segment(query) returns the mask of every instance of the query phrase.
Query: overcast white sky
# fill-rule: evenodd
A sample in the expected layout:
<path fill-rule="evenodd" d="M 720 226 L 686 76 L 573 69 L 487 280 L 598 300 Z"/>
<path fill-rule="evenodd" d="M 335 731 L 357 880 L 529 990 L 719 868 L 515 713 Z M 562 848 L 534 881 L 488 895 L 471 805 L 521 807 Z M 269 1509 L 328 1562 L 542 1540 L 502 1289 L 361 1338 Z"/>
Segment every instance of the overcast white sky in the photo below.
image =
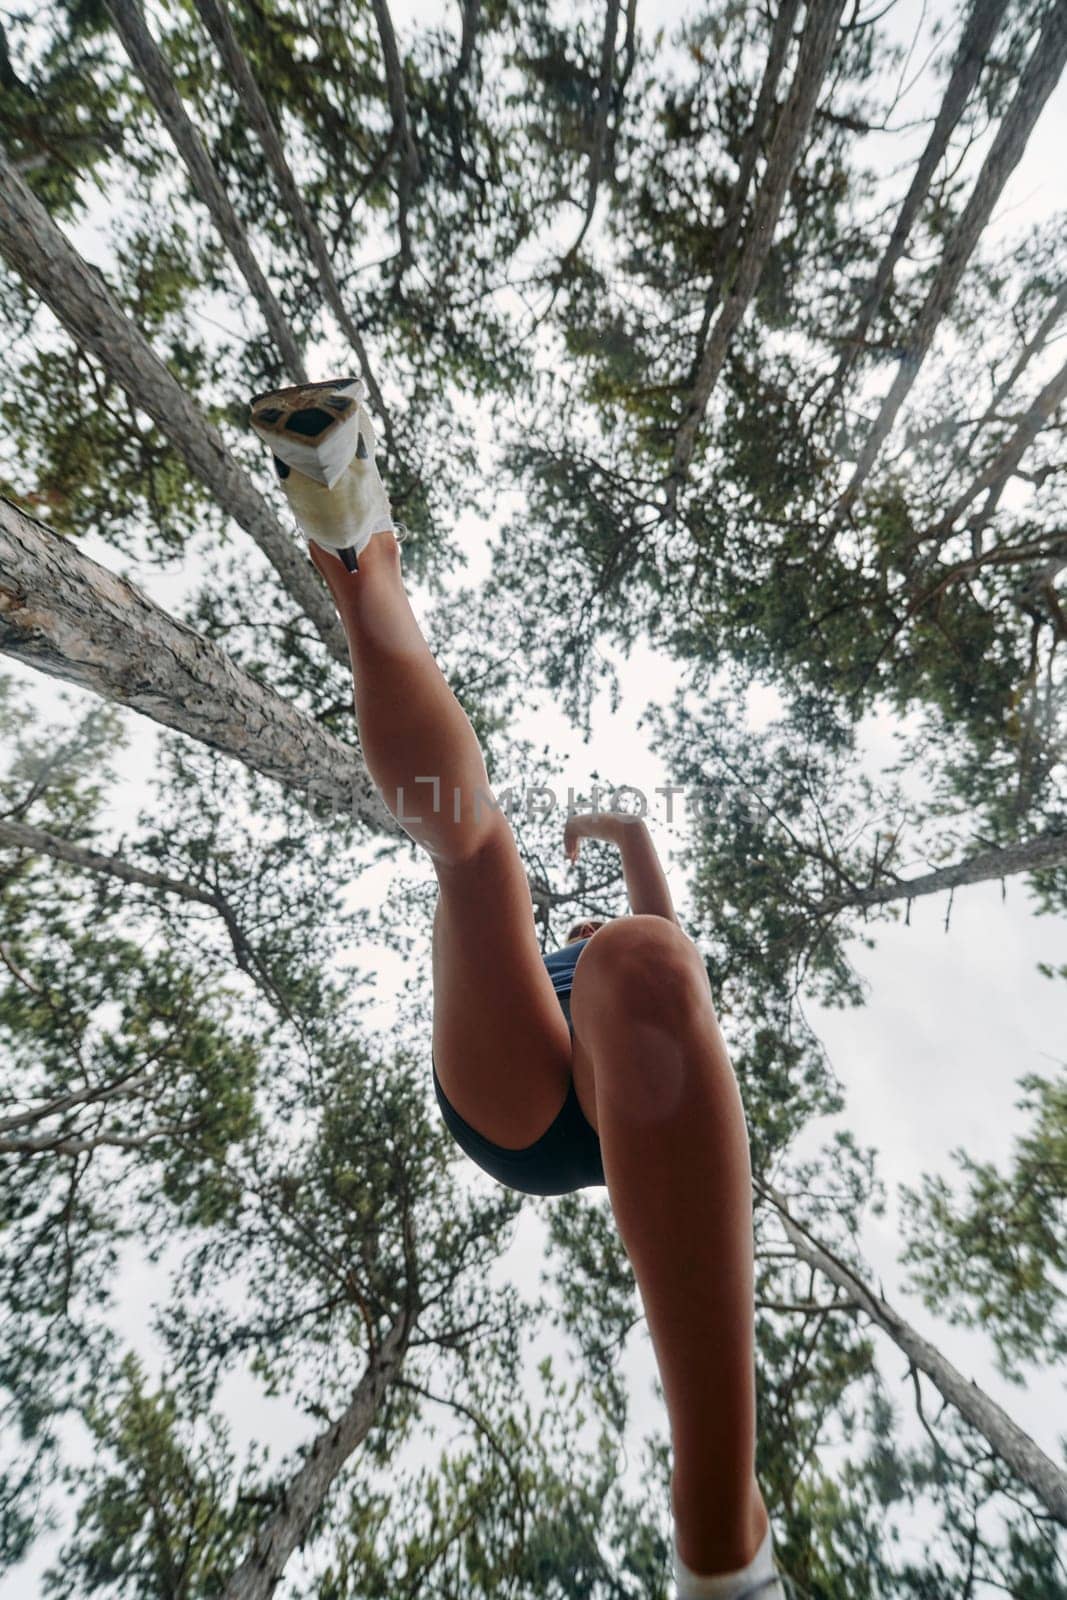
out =
<path fill-rule="evenodd" d="M 944 900 L 927 899 L 914 905 L 910 923 L 877 927 L 877 949 L 853 951 L 855 963 L 870 985 L 868 1005 L 852 1013 L 808 1011 L 848 1095 L 845 1113 L 808 1129 L 795 1154 L 808 1159 L 839 1125 L 850 1128 L 862 1146 L 874 1146 L 890 1200 L 884 1219 L 868 1219 L 859 1242 L 888 1299 L 972 1379 L 1000 1401 L 1047 1452 L 1062 1461 L 1063 1382 L 1048 1374 L 1021 1391 L 996 1377 L 984 1338 L 943 1324 L 899 1289 L 896 1185 L 917 1184 L 923 1171 L 956 1175 L 950 1152 L 961 1146 L 975 1159 L 1006 1163 L 1025 1119 L 1015 1106 L 1018 1078 L 1028 1071 L 1053 1072 L 1063 1055 L 1064 985 L 1039 976 L 1036 963 L 1067 963 L 1067 932 L 1062 922 L 1032 917 L 1023 886 L 1016 880 L 1003 900 L 998 884 L 957 891 L 950 932 L 944 932 Z M 619 664 L 624 690 L 621 710 L 612 717 L 601 696 L 591 742 L 585 746 L 549 703 L 531 704 L 517 732 L 553 746 L 566 761 L 563 783 L 587 790 L 593 768 L 619 777 L 649 794 L 671 777 L 649 753 L 636 725 L 648 702 L 668 703 L 679 676 L 667 659 L 642 647 Z M 1062 83 L 999 207 L 996 234 L 1012 235 L 1067 204 L 1061 156 L 1067 140 L 1067 85 Z M 250 1380 L 235 1379 L 224 1392 L 239 1451 L 253 1437 L 284 1453 L 313 1431 L 282 1402 L 266 1402 Z M 632 1337 L 623 1361 L 633 1397 L 627 1481 L 635 1490 L 641 1483 L 641 1439 L 666 1432 L 666 1418 L 653 1393 L 654 1367 L 643 1326 Z M 148 722 L 127 714 L 132 737 L 111 818 L 117 831 L 131 825 L 144 796 L 139 774 L 151 769 L 155 734 Z M 145 1324 L 161 1279 L 132 1258 L 123 1282 L 122 1325 L 133 1343 L 156 1364 Z M 526 1206 L 501 1271 L 535 1291 L 543 1257 L 544 1230 L 537 1203 Z M 85 548 L 105 564 L 124 571 L 164 605 L 196 575 L 175 566 L 166 573 L 132 567 L 90 536 Z M 506 510 L 503 501 L 487 524 L 469 517 L 459 531 L 470 563 L 463 582 L 482 576 Z M 0 1600 L 26 1600 L 39 1591 L 39 1576 L 55 1543 L 49 1541 L 18 1571 L 0 1582 Z M 405 973 L 399 958 L 384 957 L 379 970 L 379 1003 L 367 1021 L 386 1031 Z M 899 36 L 908 38 L 924 10 L 914 66 L 926 60 L 929 27 L 946 9 L 906 1 L 893 12 Z M 886 1340 L 881 1346 L 883 1371 L 907 1418 L 914 1410 L 904 1360 Z M 54 712 L 58 686 L 5 661 L 37 707 Z M 429 22 L 440 10 L 418 0 L 393 0 L 397 27 Z M 354 894 L 368 906 L 381 894 L 389 869 L 359 872 Z M 666 860 L 681 836 L 652 811 L 649 823 Z M 885 723 L 869 729 L 872 766 L 892 755 Z M 669 24 L 690 10 L 673 1 L 656 9 L 656 22 Z M 929 83 L 920 77 L 909 105 L 921 110 L 929 104 Z M 902 1536 L 903 1550 L 924 1544 L 924 1528 L 915 1523 Z M 411 1459 L 432 1459 L 448 1431 L 441 1416 L 442 1434 Z M 464 1161 L 463 1181 L 487 1185 L 492 1181 Z M 564 1348 L 551 1336 L 529 1359 L 554 1349 L 565 1366 Z M 903 158 L 899 141 L 892 146 L 894 166 Z M 607 1206 L 605 1190 L 586 1192 Z M 681 899 L 681 876 L 673 874 L 676 898 Z M 908 1423 L 907 1437 L 918 1438 L 918 1424 Z M 432 1097 L 427 1043 L 427 1096 Z M 415 590 L 416 614 L 426 615 Z"/>

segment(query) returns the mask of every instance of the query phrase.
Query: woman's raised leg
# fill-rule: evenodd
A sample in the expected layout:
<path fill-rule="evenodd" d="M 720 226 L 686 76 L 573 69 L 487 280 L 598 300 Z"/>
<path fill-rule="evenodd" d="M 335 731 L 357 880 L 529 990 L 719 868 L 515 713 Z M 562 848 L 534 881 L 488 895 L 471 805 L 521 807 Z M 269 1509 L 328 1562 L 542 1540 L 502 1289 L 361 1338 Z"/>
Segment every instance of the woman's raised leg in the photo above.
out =
<path fill-rule="evenodd" d="M 358 573 L 348 573 L 339 559 L 311 544 L 312 559 L 329 586 L 348 638 L 355 688 L 355 706 L 364 760 L 387 807 L 433 862 L 441 892 L 433 927 L 433 1056 L 444 1092 L 459 1114 L 487 1138 L 507 1148 L 521 1148 L 535 1141 L 559 1113 L 570 1085 L 570 1033 L 540 956 L 528 882 L 507 817 L 496 807 L 480 747 L 469 720 L 439 668 L 415 618 L 403 584 L 399 548 L 392 532 L 376 533 L 360 553 Z"/>
<path fill-rule="evenodd" d="M 392 532 L 375 534 L 360 554 L 358 573 L 349 573 L 337 557 L 310 544 L 312 559 L 328 584 L 346 632 L 353 671 L 356 715 L 365 763 L 389 810 L 437 865 L 453 865 L 473 856 L 492 833 L 491 793 L 484 760 L 471 724 L 440 670 L 414 616 L 403 584 L 399 546 Z"/>

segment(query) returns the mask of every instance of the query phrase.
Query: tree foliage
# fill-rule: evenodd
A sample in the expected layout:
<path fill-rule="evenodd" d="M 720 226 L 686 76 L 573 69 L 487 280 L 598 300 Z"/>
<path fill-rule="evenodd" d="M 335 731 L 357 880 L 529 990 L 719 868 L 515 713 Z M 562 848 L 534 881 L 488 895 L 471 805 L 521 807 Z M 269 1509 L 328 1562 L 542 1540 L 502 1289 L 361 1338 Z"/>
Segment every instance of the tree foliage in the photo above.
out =
<path fill-rule="evenodd" d="M 558 757 L 515 731 L 537 692 L 586 732 L 598 690 L 620 711 L 609 650 L 654 645 L 681 674 L 674 703 L 652 700 L 645 724 L 675 783 L 705 795 L 681 854 L 690 911 L 745 1102 L 755 1183 L 758 1463 L 782 1564 L 803 1593 L 825 1597 L 1064 1594 L 1061 1463 L 1011 1454 L 1001 1421 L 968 1422 L 943 1394 L 944 1370 L 907 1355 L 908 1406 L 888 1383 L 915 1342 L 875 1315 L 858 1236 L 887 1203 L 875 1152 L 842 1129 L 803 1159 L 798 1142 L 846 1099 L 804 1005 L 862 1006 L 854 955 L 919 896 L 1014 873 L 1040 912 L 1062 916 L 1067 888 L 1064 714 L 1064 217 L 1003 225 L 995 211 L 1017 146 L 1058 78 L 1063 0 L 980 0 L 933 20 L 925 103 L 914 117 L 911 54 L 894 10 L 696 1 L 670 33 L 632 1 L 472 0 L 398 30 L 385 1 L 227 0 L 228 67 L 215 0 L 168 0 L 143 18 L 304 366 L 368 377 L 409 578 L 425 591 L 425 633 L 482 741 L 494 790 L 563 781 Z M 376 950 L 424 956 L 433 898 L 395 838 L 372 838 L 186 736 L 155 735 L 146 761 L 128 751 L 133 722 L 75 695 L 44 722 L 21 674 L 0 689 L 0 1568 L 47 1550 L 46 1592 L 200 1598 L 272 1591 L 336 1600 L 398 1594 L 659 1599 L 670 1577 L 667 1441 L 646 1438 L 639 1497 L 621 1481 L 630 1400 L 619 1363 L 642 1316 L 636 1282 L 608 1210 L 581 1193 L 533 1206 L 546 1230 L 544 1294 L 503 1271 L 522 1204 L 513 1192 L 472 1181 L 428 1095 L 429 974 L 417 965 L 389 1026 L 372 1027 Z M 102 0 L 52 0 L 0 16 L 0 160 L 47 210 L 247 478 L 267 488 L 246 399 L 289 378 L 282 350 Z M 357 752 L 346 668 L 273 560 L 263 560 L 183 447 L 188 418 L 162 426 L 128 368 L 69 332 L 59 295 L 35 293 L 13 268 L 0 231 L 0 492 L 111 568 L 136 567 L 175 615 Z M 1063 1360 L 1063 1083 L 1031 1073 L 1020 1078 L 1025 1126 L 1006 1168 L 954 1150 L 963 1191 L 935 1171 L 902 1191 L 902 1264 L 929 1319 L 980 1330 L 1002 1375 L 1018 1382 Z M 616 855 L 595 843 L 566 880 L 556 814 L 512 813 L 543 949 L 559 944 L 573 918 L 626 912 Z M 493 515 L 507 497 L 487 581 L 463 584 L 458 518 Z M 372 910 L 351 910 L 345 879 L 388 864 L 391 885 Z M 876 772 L 864 744 L 872 715 L 894 719 L 900 754 Z M 133 1326 L 122 1295 L 139 1272 L 152 1287 L 143 1326 Z M 776 690 L 780 711 L 760 728 L 746 710 L 751 690 Z M 0 644 L 18 601 L 0 569 Z M 552 1328 L 568 1365 L 531 1353 Z M 259 92 L 255 106 L 231 70 L 234 49 Z M 278 175 L 278 150 L 299 188 L 300 216 Z M 898 1536 L 917 1522 L 932 1529 L 927 1552 Z"/>

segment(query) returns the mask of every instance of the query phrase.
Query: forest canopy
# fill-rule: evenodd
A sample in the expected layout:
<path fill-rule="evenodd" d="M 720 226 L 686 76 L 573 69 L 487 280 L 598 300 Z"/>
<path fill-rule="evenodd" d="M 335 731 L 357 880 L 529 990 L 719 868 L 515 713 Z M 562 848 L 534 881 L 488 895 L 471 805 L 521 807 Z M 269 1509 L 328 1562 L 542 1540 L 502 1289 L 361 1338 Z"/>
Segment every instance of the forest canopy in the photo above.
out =
<path fill-rule="evenodd" d="M 887 1201 L 874 1150 L 840 1131 L 814 1162 L 796 1154 L 802 1134 L 846 1099 L 804 1005 L 864 1006 L 854 953 L 920 899 L 1016 879 L 1037 916 L 1067 914 L 1067 215 L 1062 188 L 1013 221 L 1012 175 L 1050 128 L 1067 61 L 1067 0 L 971 0 L 916 17 L 896 3 L 688 1 L 669 22 L 637 0 L 470 0 L 393 17 L 387 0 L 50 0 L 5 4 L 0 18 L 0 824 L 0 1575 L 43 1570 L 42 1594 L 184 1600 L 395 1595 L 660 1600 L 669 1574 L 666 1438 L 645 1439 L 644 1494 L 627 1489 L 620 1464 L 631 1405 L 619 1363 L 643 1318 L 631 1268 L 606 1210 L 585 1191 L 531 1207 L 505 1188 L 474 1184 L 440 1122 L 429 1082 L 431 892 L 369 778 L 354 727 L 345 635 L 247 425 L 251 394 L 344 371 L 362 376 L 429 641 L 482 742 L 493 784 L 551 781 L 554 757 L 522 734 L 522 716 L 546 696 L 565 728 L 588 734 L 599 700 L 622 716 L 612 654 L 652 647 L 679 671 L 678 694 L 649 693 L 649 742 L 678 782 L 714 796 L 685 833 L 685 924 L 706 962 L 751 1132 L 757 1277 L 758 1466 L 784 1572 L 819 1599 L 1066 1594 L 1067 1445 L 1054 1458 L 938 1346 L 946 1324 L 977 1329 L 999 1376 L 1016 1385 L 1063 1370 L 1067 1088 L 1063 1061 L 1017 1079 L 1026 1131 L 1001 1165 L 959 1150 L 902 1196 L 900 1253 L 923 1325 L 884 1297 L 856 1241 Z M 578 919 L 626 913 L 619 865 L 599 844 L 566 876 L 554 816 L 514 818 L 545 951 Z M 381 952 L 417 960 L 406 1001 L 384 1032 L 367 1021 Z M 500 1267 L 526 1209 L 546 1228 L 544 1293 Z M 465 583 L 464 518 L 494 529 L 487 576 Z M 900 734 L 895 765 L 872 771 L 862 729 L 877 713 Z M 348 883 L 386 865 L 393 876 L 374 908 L 353 908 Z M 774 691 L 780 711 L 760 728 L 745 713 L 753 688 Z M 128 747 L 149 726 L 154 757 L 131 786 Z M 272 1404 L 286 1406 L 291 1449 L 270 1450 Z M 30 687 L 62 683 L 46 712 Z"/>

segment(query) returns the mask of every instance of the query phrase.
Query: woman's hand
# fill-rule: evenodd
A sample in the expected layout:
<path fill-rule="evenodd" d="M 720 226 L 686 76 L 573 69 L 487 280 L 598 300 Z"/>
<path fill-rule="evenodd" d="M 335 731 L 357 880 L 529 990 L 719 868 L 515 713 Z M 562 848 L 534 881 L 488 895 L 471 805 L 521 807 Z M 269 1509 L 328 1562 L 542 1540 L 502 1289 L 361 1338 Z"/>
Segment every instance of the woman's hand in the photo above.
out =
<path fill-rule="evenodd" d="M 618 843 L 622 831 L 636 824 L 643 825 L 643 819 L 631 813 L 609 811 L 572 813 L 567 819 L 564 830 L 564 850 L 572 866 L 577 861 L 581 837 L 588 837 Z"/>
<path fill-rule="evenodd" d="M 666 878 L 653 841 L 643 818 L 628 812 L 602 811 L 589 813 L 576 813 L 568 817 L 564 831 L 565 851 L 572 865 L 576 862 L 581 837 L 592 837 L 615 843 L 621 852 L 623 874 L 632 913 L 658 915 L 678 924 Z"/>

